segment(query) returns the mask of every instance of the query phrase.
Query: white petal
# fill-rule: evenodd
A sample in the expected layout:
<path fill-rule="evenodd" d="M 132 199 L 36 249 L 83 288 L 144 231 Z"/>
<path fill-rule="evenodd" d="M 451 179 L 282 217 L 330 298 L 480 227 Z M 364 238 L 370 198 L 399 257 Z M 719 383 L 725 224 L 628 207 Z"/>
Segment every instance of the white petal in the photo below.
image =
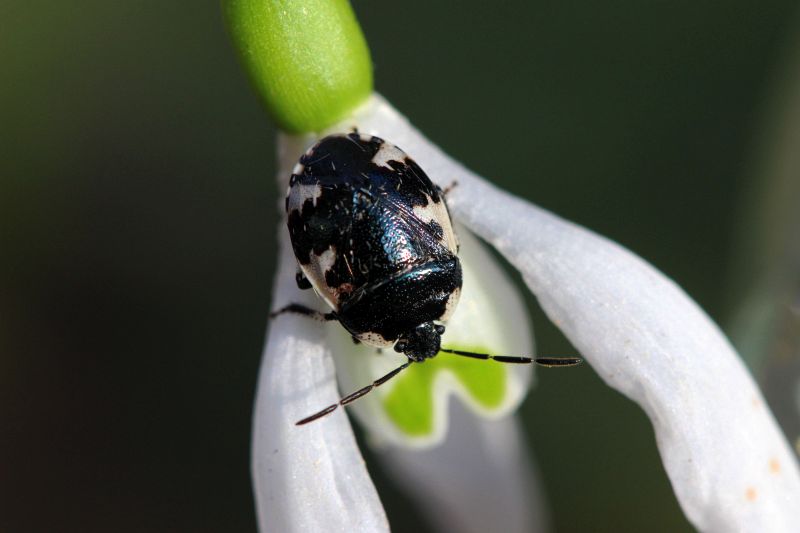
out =
<path fill-rule="evenodd" d="M 326 328 L 339 326 L 335 324 L 326 325 L 298 315 L 282 315 L 271 321 L 261 365 L 253 424 L 252 472 L 260 531 L 281 533 L 319 531 L 334 532 L 381 532 L 390 530 L 385 514 L 354 438 L 349 421 L 341 409 L 322 420 L 300 427 L 294 423 L 339 399 L 330 350 L 325 344 Z M 279 262 L 273 294 L 273 310 L 291 302 L 315 305 L 314 296 L 301 293 L 294 284 L 296 262 L 290 248 L 286 228 L 281 226 Z"/>
<path fill-rule="evenodd" d="M 379 459 L 386 465 L 392 476 L 438 529 L 443 532 L 478 533 L 493 531 L 508 533 L 531 533 L 548 530 L 548 518 L 534 471 L 529 462 L 526 443 L 515 416 L 496 420 L 488 420 L 476 417 L 457 403 L 452 403 L 450 411 L 452 428 L 441 446 L 424 450 L 391 447 L 378 454 Z"/>
<path fill-rule="evenodd" d="M 551 319 L 575 345 L 607 383 L 638 403 L 651 419 L 663 462 L 679 501 L 690 522 L 703 531 L 796 531 L 800 520 L 800 476 L 797 463 L 756 385 L 732 347 L 714 324 L 680 288 L 648 264 L 616 244 L 493 187 L 448 158 L 378 96 L 355 119 L 362 130 L 383 136 L 413 156 L 433 180 L 444 186 L 456 178 L 460 184 L 452 194 L 452 211 L 455 217 L 492 244 L 517 267 Z"/>

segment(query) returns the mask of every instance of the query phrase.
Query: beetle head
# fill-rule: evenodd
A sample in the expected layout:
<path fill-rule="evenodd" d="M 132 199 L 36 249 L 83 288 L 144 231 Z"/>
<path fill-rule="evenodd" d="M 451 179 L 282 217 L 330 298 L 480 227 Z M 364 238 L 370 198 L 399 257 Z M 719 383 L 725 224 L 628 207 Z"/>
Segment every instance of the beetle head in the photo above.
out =
<path fill-rule="evenodd" d="M 415 362 L 420 362 L 433 357 L 439 352 L 441 344 L 441 335 L 445 332 L 445 327 L 441 325 L 437 325 L 432 322 L 427 322 L 417 326 L 405 335 L 401 336 L 395 345 L 394 350 L 405 355 Z"/>

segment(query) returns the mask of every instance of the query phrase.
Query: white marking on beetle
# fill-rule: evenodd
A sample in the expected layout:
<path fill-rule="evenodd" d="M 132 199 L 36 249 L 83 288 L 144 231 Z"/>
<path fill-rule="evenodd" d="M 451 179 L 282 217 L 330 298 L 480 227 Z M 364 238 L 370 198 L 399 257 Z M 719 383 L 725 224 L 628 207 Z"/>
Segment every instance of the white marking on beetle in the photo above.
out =
<path fill-rule="evenodd" d="M 437 222 L 442 228 L 443 232 L 443 242 L 448 249 L 456 255 L 458 251 L 458 242 L 453 229 L 447 209 L 443 201 L 435 202 L 426 194 L 425 196 L 428 202 L 427 205 L 413 207 L 413 213 L 418 219 L 425 223 L 433 221 Z"/>
<path fill-rule="evenodd" d="M 413 212 L 416 217 L 423 222 L 428 223 L 434 220 L 438 222 L 441 217 L 441 209 L 436 209 L 437 205 L 433 203 L 432 199 L 429 195 L 425 194 L 425 198 L 427 202 L 426 205 L 418 205 L 413 207 Z"/>
<path fill-rule="evenodd" d="M 393 168 L 387 163 L 390 161 L 396 161 L 401 162 L 405 160 L 406 154 L 401 150 L 395 146 L 388 143 L 383 143 L 373 157 L 371 162 L 376 165 L 388 168 Z"/>
<path fill-rule="evenodd" d="M 292 170 L 292 174 L 297 175 L 299 175 L 298 176 L 302 174 L 304 170 L 304 165 L 298 162 L 293 168 Z"/>
<path fill-rule="evenodd" d="M 392 347 L 395 343 L 395 341 L 386 340 L 383 336 L 378 333 L 374 332 L 365 332 L 355 336 L 357 339 L 366 344 L 377 347 L 384 348 Z"/>
<path fill-rule="evenodd" d="M 336 261 L 337 255 L 336 250 L 334 246 L 331 246 L 321 254 L 316 257 L 317 268 L 319 272 L 324 278 L 324 274 L 332 269 Z"/>
<path fill-rule="evenodd" d="M 312 200 L 313 205 L 316 206 L 317 200 L 322 194 L 322 188 L 318 183 L 313 185 L 305 184 L 296 184 L 290 188 L 287 194 L 288 199 L 287 212 L 291 213 L 293 210 L 301 211 L 304 203 L 308 200 Z"/>
<path fill-rule="evenodd" d="M 452 315 L 456 307 L 460 297 L 461 288 L 458 288 L 453 291 L 449 297 L 445 307 L 445 311 L 442 316 L 436 320 L 444 322 L 449 319 Z"/>
<path fill-rule="evenodd" d="M 310 263 L 306 265 L 301 264 L 300 267 L 317 294 L 334 310 L 338 310 L 339 290 L 328 285 L 325 278 L 325 273 L 333 268 L 337 258 L 337 254 L 335 246 L 331 246 L 319 255 L 311 252 L 310 257 Z"/>

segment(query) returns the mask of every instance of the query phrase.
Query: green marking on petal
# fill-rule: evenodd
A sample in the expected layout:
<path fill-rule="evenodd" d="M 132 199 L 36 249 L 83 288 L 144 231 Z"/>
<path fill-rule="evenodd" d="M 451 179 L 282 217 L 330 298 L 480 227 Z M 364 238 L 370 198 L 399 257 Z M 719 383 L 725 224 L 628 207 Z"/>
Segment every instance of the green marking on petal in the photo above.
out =
<path fill-rule="evenodd" d="M 434 383 L 437 373 L 446 370 L 452 373 L 465 389 L 474 402 L 486 409 L 497 408 L 502 404 L 506 394 L 507 373 L 502 364 L 489 361 L 475 360 L 444 353 L 439 353 L 436 358 L 412 366 L 396 378 L 392 389 L 383 399 L 383 404 L 386 414 L 399 430 L 410 436 L 422 436 L 432 433 L 434 428 Z M 472 348 L 458 347 L 464 350 L 480 352 L 489 352 L 482 348 Z"/>

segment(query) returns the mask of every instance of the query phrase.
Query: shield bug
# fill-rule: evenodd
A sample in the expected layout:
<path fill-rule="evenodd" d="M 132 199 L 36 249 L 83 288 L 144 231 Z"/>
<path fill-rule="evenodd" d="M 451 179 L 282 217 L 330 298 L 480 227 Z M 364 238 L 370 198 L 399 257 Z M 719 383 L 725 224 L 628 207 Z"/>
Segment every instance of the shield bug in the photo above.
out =
<path fill-rule="evenodd" d="M 398 147 L 377 137 L 354 132 L 325 137 L 305 153 L 293 169 L 285 202 L 290 239 L 299 268 L 296 279 L 300 289 L 313 288 L 332 310 L 324 314 L 299 304 L 289 304 L 271 315 L 292 312 L 327 320 L 338 320 L 356 341 L 382 348 L 391 348 L 409 358 L 404 364 L 365 387 L 345 397 L 341 401 L 299 421 L 298 425 L 310 422 L 354 401 L 387 381 L 412 364 L 434 357 L 441 351 L 461 356 L 511 363 L 536 363 L 547 366 L 575 365 L 581 360 L 576 358 L 537 358 L 493 355 L 441 348 L 441 337 L 458 301 L 462 285 L 462 273 L 458 253 L 459 247 L 447 206 L 444 191 L 433 183 L 421 168 Z"/>

